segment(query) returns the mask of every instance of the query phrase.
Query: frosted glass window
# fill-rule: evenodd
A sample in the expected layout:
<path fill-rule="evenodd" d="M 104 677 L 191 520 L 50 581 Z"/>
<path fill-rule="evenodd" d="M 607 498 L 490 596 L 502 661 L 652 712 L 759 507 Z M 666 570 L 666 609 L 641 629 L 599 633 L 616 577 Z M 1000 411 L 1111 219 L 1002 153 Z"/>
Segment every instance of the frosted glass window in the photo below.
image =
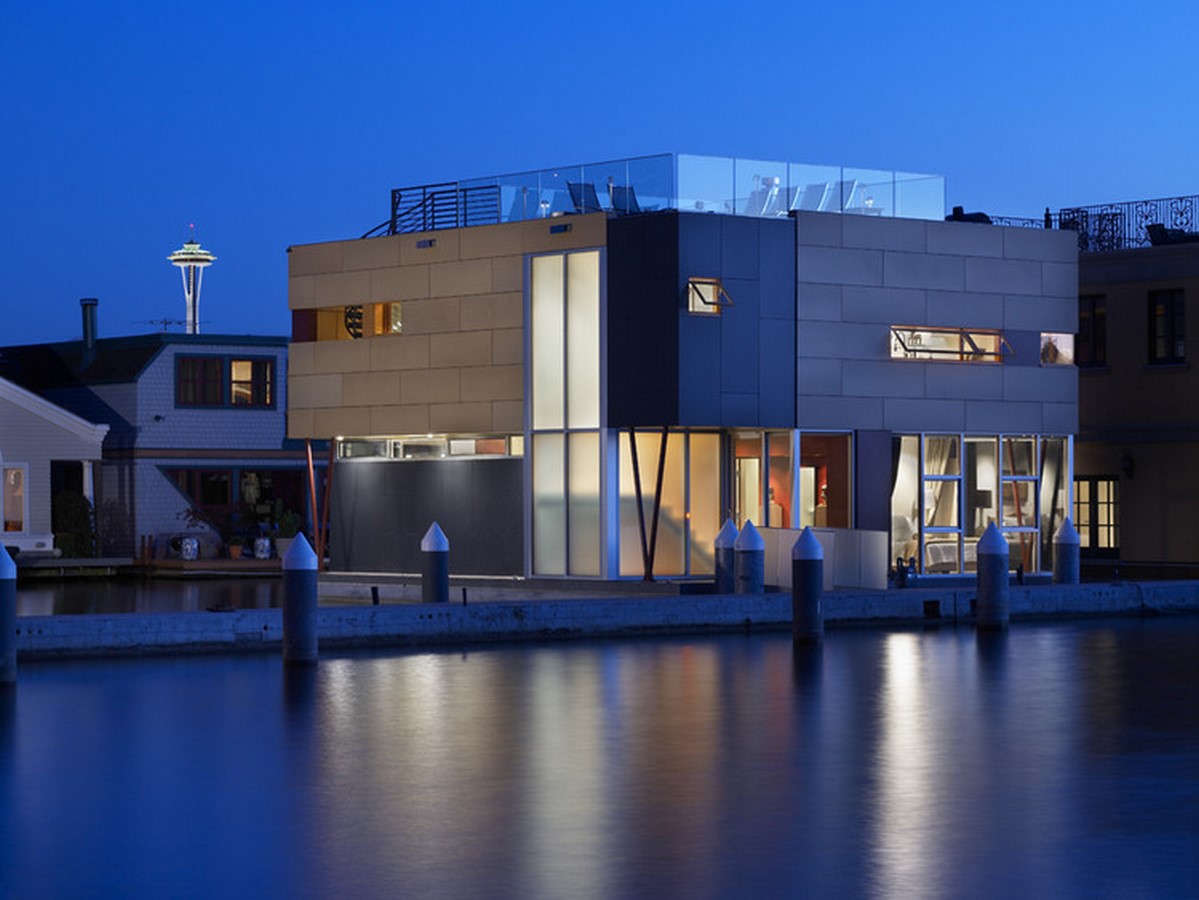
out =
<path fill-rule="evenodd" d="M 690 458 L 690 526 L 689 530 L 690 550 L 690 574 L 710 574 L 714 572 L 714 542 L 722 524 L 720 512 L 720 436 L 715 434 L 692 433 L 689 440 Z"/>
<path fill-rule="evenodd" d="M 907 559 L 918 556 L 919 528 L 919 446 L 920 440 L 918 436 L 902 436 L 893 450 L 898 456 L 894 464 L 894 477 L 891 500 L 891 557 Z"/>
<path fill-rule="evenodd" d="M 569 526 L 569 574 L 581 576 L 598 576 L 601 571 L 601 478 L 600 442 L 598 432 L 569 434 L 569 498 L 567 506 Z"/>
<path fill-rule="evenodd" d="M 574 428 L 598 428 L 600 423 L 600 377 L 599 254 L 596 250 L 571 254 L 567 257 L 566 374 L 568 426 Z"/>
<path fill-rule="evenodd" d="M 533 572 L 542 575 L 565 575 L 566 508 L 564 449 L 564 436 L 560 434 L 535 435 L 532 444 L 533 520 Z"/>
<path fill-rule="evenodd" d="M 541 256 L 532 258 L 531 323 L 531 350 L 532 425 L 534 429 L 561 428 L 564 423 L 564 299 L 563 294 L 564 256 Z"/>

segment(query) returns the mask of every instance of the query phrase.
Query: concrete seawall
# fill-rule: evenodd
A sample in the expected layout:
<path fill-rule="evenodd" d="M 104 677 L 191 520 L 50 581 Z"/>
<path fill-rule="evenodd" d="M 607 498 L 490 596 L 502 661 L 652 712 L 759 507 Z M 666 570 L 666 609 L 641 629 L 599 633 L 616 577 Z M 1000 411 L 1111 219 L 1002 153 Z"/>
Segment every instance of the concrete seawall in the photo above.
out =
<path fill-rule="evenodd" d="M 319 643 L 323 649 L 449 645 L 494 641 L 535 640 L 780 629 L 791 627 L 791 598 L 789 592 L 746 595 L 673 595 L 582 597 L 436 604 L 324 605 L 318 611 Z M 282 638 L 282 617 L 280 609 L 252 609 L 236 611 L 18 617 L 18 659 L 63 658 L 78 656 L 280 650 Z M 1023 586 L 1011 587 L 1011 619 L 1199 613 L 1199 581 Z M 824 595 L 826 625 L 831 626 L 972 624 L 975 589 L 912 589 L 884 591 L 834 591 Z"/>

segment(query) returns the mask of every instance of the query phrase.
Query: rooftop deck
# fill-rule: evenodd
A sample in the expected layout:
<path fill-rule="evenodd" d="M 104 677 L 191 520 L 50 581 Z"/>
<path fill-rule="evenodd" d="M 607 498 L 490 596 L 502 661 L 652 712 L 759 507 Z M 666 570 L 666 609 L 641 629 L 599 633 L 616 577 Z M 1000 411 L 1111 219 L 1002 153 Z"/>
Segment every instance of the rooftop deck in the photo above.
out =
<path fill-rule="evenodd" d="M 665 210 L 718 213 L 758 217 L 784 217 L 796 210 L 875 216 L 940 220 L 945 213 L 945 182 L 942 176 L 903 172 L 707 156 L 665 154 L 570 166 L 460 181 L 393 189 L 390 217 L 363 237 L 483 225 L 595 212 L 624 215 Z"/>

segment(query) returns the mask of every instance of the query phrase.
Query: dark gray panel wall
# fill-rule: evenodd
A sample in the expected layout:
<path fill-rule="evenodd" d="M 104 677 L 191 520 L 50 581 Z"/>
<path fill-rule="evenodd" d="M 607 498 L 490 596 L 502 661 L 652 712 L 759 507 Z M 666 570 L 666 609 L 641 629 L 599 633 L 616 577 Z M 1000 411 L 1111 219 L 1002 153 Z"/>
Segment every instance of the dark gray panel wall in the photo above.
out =
<path fill-rule="evenodd" d="M 611 427 L 676 425 L 678 421 L 678 264 L 677 213 L 661 213 L 617 218 L 609 221 L 607 268 L 608 414 Z"/>
<path fill-rule="evenodd" d="M 608 285 L 609 331 L 609 423 L 615 427 L 667 425 L 702 427 L 794 427 L 796 370 L 795 331 L 795 226 L 792 219 L 770 220 L 710 214 L 670 213 L 614 219 L 609 226 Z M 716 316 L 687 313 L 687 282 L 691 277 L 720 278 L 733 303 Z"/>
<path fill-rule="evenodd" d="M 891 432 L 878 430 L 860 430 L 855 433 L 855 467 L 854 471 L 855 527 L 865 530 L 889 531 L 891 526 L 890 509 L 890 500 L 893 487 L 893 449 Z"/>
<path fill-rule="evenodd" d="M 473 460 L 387 461 L 383 460 L 339 461 L 335 467 L 331 513 L 331 563 L 333 570 L 419 573 L 423 567 L 418 544 L 432 522 L 437 520 L 450 542 L 450 574 L 523 575 L 523 461 L 519 459 Z"/>

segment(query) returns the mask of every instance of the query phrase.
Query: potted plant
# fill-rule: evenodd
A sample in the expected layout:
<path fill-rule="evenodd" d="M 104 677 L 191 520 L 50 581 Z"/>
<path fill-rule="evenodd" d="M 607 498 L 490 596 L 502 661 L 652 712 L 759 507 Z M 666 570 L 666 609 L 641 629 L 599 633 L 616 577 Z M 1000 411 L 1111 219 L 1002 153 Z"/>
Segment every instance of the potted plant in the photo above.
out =
<path fill-rule="evenodd" d="M 303 523 L 301 516 L 292 510 L 284 509 L 280 506 L 276 514 L 275 525 L 276 534 L 275 545 L 279 558 L 283 558 Z"/>

